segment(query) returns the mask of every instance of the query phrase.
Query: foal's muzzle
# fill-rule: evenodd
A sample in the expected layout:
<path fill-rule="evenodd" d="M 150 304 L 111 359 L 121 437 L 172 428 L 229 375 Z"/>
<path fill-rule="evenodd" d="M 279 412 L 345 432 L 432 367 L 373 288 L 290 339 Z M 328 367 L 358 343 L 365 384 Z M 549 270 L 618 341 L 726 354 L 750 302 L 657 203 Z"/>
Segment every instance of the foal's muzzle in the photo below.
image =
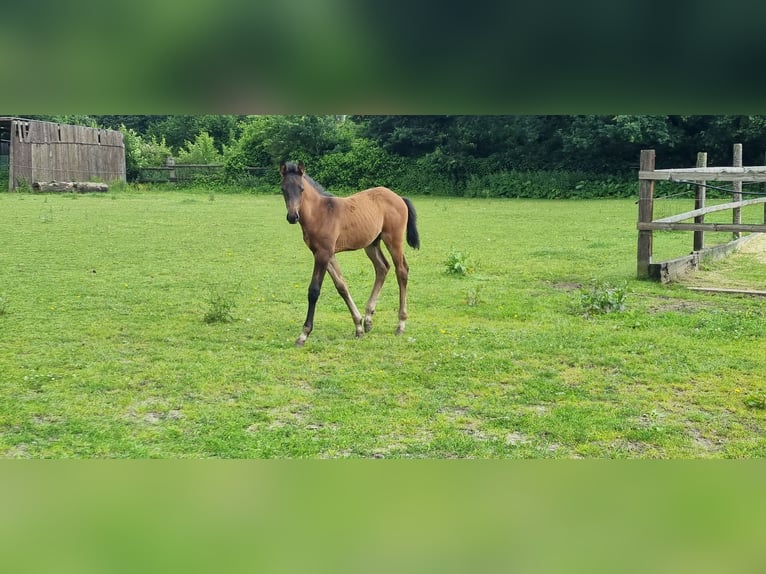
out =
<path fill-rule="evenodd" d="M 299 220 L 299 214 L 296 210 L 296 212 L 288 212 L 286 218 L 287 216 L 287 221 L 291 224 L 296 224 Z"/>

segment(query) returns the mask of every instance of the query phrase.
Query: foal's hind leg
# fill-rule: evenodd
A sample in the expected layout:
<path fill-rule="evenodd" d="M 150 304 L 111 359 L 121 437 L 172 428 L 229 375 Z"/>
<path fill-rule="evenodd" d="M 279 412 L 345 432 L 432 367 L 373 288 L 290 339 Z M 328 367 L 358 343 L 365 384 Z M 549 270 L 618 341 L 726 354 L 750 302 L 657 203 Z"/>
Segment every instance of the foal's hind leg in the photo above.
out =
<path fill-rule="evenodd" d="M 364 331 L 369 332 L 372 328 L 372 317 L 375 312 L 378 299 L 383 285 L 390 266 L 383 253 L 378 242 L 375 243 L 365 248 L 366 253 L 372 262 L 375 270 L 375 280 L 371 294 L 365 308 Z"/>
<path fill-rule="evenodd" d="M 398 242 L 386 243 L 392 258 L 395 268 L 396 275 L 399 286 L 399 320 L 396 335 L 400 335 L 404 333 L 407 316 L 407 292 L 408 274 L 409 268 L 404 255 L 403 246 L 403 239 Z"/>
<path fill-rule="evenodd" d="M 347 305 L 354 321 L 356 337 L 363 337 L 362 318 L 360 313 L 352 299 L 345 281 L 341 273 L 340 267 L 334 255 L 330 260 L 328 264 L 327 270 L 331 277 L 339 294 Z"/>

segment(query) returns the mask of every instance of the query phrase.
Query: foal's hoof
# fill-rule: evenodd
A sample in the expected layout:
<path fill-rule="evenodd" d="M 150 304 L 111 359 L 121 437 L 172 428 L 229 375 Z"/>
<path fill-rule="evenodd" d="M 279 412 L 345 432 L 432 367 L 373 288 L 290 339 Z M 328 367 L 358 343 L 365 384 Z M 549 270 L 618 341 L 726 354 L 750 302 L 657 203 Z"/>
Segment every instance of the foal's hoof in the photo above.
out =
<path fill-rule="evenodd" d="M 364 331 L 366 332 L 370 332 L 372 329 L 373 325 L 372 320 L 367 320 L 367 318 L 364 322 Z"/>

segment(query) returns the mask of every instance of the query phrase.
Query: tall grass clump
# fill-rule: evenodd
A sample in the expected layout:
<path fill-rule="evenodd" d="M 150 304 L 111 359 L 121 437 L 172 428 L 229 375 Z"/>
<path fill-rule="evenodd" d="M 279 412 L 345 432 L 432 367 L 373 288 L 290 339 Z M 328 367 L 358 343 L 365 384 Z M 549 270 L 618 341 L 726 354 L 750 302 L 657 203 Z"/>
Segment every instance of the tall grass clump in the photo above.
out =
<path fill-rule="evenodd" d="M 627 292 L 625 286 L 614 286 L 607 282 L 597 281 L 593 281 L 592 285 L 588 288 L 581 289 L 579 295 L 579 309 L 583 315 L 589 317 L 595 315 L 618 312 L 625 310 Z"/>
<path fill-rule="evenodd" d="M 444 272 L 449 275 L 462 276 L 468 275 L 472 271 L 467 254 L 461 251 L 453 249 L 450 252 L 444 262 Z"/>
<path fill-rule="evenodd" d="M 213 286 L 209 288 L 208 294 L 205 300 L 206 306 L 203 316 L 203 321 L 208 324 L 230 323 L 234 321 L 234 317 L 233 312 L 236 306 L 236 299 L 235 301 L 236 290 L 226 290 L 222 288 Z"/>

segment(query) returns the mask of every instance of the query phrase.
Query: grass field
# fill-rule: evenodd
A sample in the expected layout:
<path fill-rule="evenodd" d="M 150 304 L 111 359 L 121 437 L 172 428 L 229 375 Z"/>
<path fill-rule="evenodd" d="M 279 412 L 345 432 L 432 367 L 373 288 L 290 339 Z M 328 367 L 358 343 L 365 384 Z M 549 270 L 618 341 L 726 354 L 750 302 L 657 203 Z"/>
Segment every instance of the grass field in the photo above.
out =
<path fill-rule="evenodd" d="M 763 299 L 704 294 L 635 280 L 636 208 L 632 200 L 568 201 L 491 200 L 415 197 L 423 248 L 406 252 L 411 267 L 407 333 L 395 338 L 397 289 L 392 273 L 384 288 L 372 333 L 356 341 L 348 312 L 328 279 L 319 302 L 314 332 L 303 349 L 293 347 L 304 317 L 312 261 L 297 226 L 287 225 L 281 196 L 198 192 L 126 190 L 97 195 L 0 194 L 0 456 L 14 458 L 116 457 L 505 458 L 742 458 L 766 456 L 764 396 L 766 392 L 766 313 Z M 755 254 L 743 254 L 705 268 L 694 280 L 708 276 L 763 290 L 766 266 Z M 372 267 L 362 252 L 338 256 L 356 303 L 363 306 L 372 284 Z M 583 304 L 608 288 L 624 296 L 623 311 L 586 316 Z M 689 234 L 656 234 L 657 259 L 689 252 Z M 449 258 L 465 263 L 466 275 L 446 273 Z"/>

